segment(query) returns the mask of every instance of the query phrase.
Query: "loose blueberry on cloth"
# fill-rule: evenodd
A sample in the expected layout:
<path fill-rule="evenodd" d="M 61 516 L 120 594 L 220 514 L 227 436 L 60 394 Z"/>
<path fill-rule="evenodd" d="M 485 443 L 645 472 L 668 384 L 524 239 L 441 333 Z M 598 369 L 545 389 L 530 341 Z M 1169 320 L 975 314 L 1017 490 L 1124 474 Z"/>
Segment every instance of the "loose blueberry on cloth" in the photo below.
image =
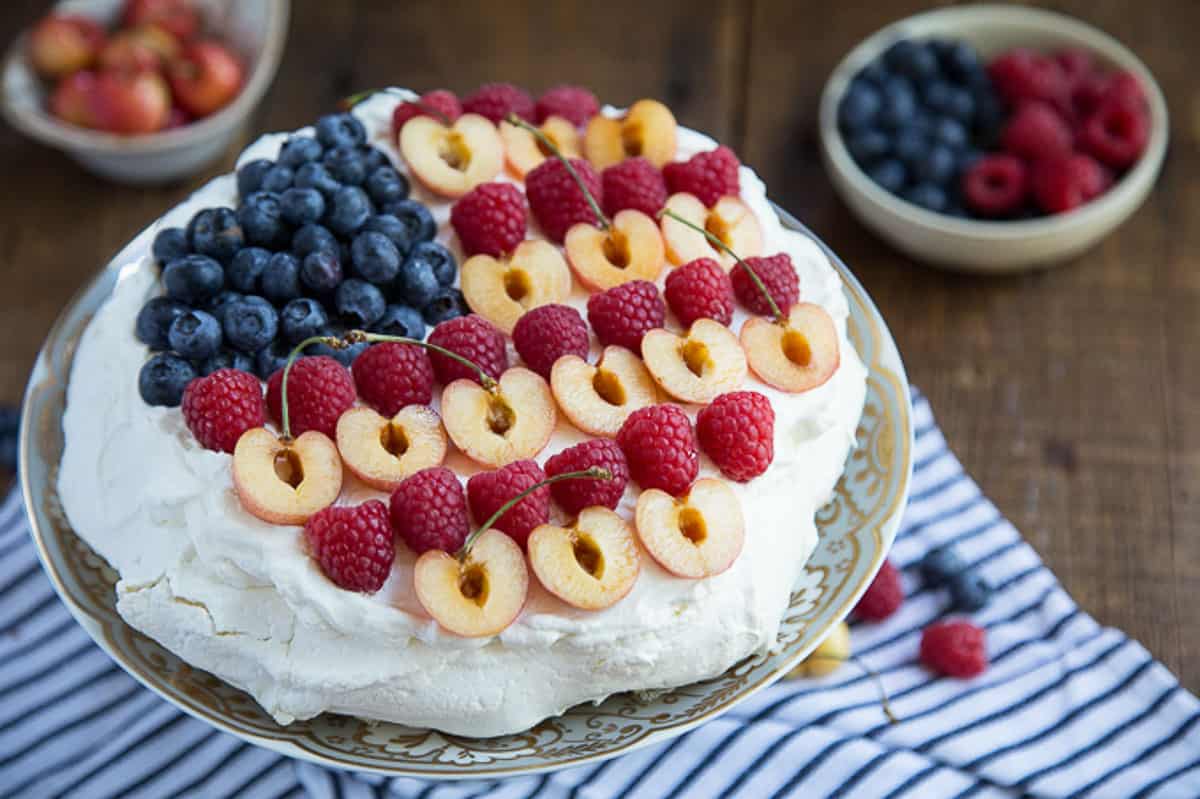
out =
<path fill-rule="evenodd" d="M 900 723 L 887 723 L 872 677 L 848 665 L 823 678 L 783 680 L 685 736 L 614 759 L 542 775 L 451 783 L 351 774 L 293 760 L 240 741 L 179 712 L 121 671 L 70 617 L 41 571 L 16 491 L 0 505 L 0 791 L 11 796 L 396 797 L 499 799 L 547 797 L 878 797 L 1200 797 L 1200 702 L 1138 643 L 1098 623 L 1078 608 L 1029 546 L 964 473 L 935 425 L 927 400 L 916 393 L 914 467 L 911 501 L 889 559 L 899 568 L 906 598 L 884 622 L 855 624 L 852 652 L 881 677 Z M 986 631 L 990 666 L 971 681 L 936 677 L 917 661 L 922 629 L 948 616 L 964 617 L 937 574 L 966 568 L 993 589 L 986 607 L 970 617 Z M 959 560 L 926 556 L 939 548 Z"/>

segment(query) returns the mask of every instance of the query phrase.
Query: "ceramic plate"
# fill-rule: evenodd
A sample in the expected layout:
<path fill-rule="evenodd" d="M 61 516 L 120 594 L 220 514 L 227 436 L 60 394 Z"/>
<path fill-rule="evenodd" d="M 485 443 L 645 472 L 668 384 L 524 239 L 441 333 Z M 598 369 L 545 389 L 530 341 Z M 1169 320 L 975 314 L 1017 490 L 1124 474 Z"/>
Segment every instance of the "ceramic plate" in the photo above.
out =
<path fill-rule="evenodd" d="M 115 610 L 115 572 L 69 527 L 60 505 L 55 483 L 63 446 L 61 424 L 66 387 L 77 341 L 91 318 L 114 288 L 118 264 L 128 261 L 123 252 L 70 304 L 52 330 L 37 361 L 25 399 L 21 451 L 24 498 L 43 565 L 68 608 L 102 649 L 139 681 L 182 710 L 244 740 L 281 753 L 332 766 L 391 775 L 462 778 L 524 774 L 608 758 L 676 736 L 717 715 L 782 677 L 820 642 L 832 626 L 844 618 L 869 583 L 893 541 L 907 495 L 911 470 L 912 424 L 907 381 L 897 349 L 877 309 L 844 264 L 824 248 L 843 279 L 850 306 L 849 336 L 869 369 L 866 403 L 856 443 L 832 501 L 817 514 L 820 542 L 792 594 L 776 653 L 747 659 L 717 678 L 649 696 L 622 693 L 598 705 L 580 705 L 523 733 L 487 739 L 474 739 L 329 714 L 281 728 L 247 695 L 211 675 L 188 665 L 163 647 L 125 624 Z M 149 246 L 149 228 L 129 245 L 128 252 Z M 811 235 L 803 226 L 781 211 L 786 226 Z"/>

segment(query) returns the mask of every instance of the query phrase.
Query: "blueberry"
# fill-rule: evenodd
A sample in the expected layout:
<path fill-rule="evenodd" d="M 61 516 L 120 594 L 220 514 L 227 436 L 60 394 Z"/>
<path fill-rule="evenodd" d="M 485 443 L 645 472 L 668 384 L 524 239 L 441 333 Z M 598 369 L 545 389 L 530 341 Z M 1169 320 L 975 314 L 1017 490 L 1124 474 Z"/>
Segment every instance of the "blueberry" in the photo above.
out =
<path fill-rule="evenodd" d="M 170 261 L 191 253 L 187 233 L 184 229 L 176 227 L 162 229 L 156 236 L 152 245 L 152 254 L 157 264 L 161 267 Z"/>
<path fill-rule="evenodd" d="M 238 252 L 226 272 L 228 283 L 236 290 L 243 293 L 257 293 L 261 288 L 261 277 L 265 270 L 272 254 L 267 250 L 257 247 L 247 247 Z"/>
<path fill-rule="evenodd" d="M 223 348 L 214 355 L 206 359 L 199 364 L 198 371 L 201 376 L 205 376 L 220 369 L 226 369 L 230 368 L 252 373 L 254 369 L 254 361 L 253 357 L 244 353 L 226 348 Z"/>
<path fill-rule="evenodd" d="M 923 84 L 920 88 L 921 102 L 930 110 L 939 115 L 946 114 L 945 109 L 949 102 L 949 98 L 954 89 L 948 82 L 941 80 L 934 80 Z"/>
<path fill-rule="evenodd" d="M 452 287 L 442 287 L 422 310 L 423 319 L 428 325 L 433 326 L 450 319 L 469 314 L 470 310 L 460 290 Z"/>
<path fill-rule="evenodd" d="M 323 216 L 325 209 L 325 201 L 323 195 L 317 190 L 313 188 L 297 188 L 293 187 L 285 191 L 280 198 L 280 207 L 282 216 L 285 221 L 292 225 L 298 226 L 317 222 Z"/>
<path fill-rule="evenodd" d="M 975 102 L 970 92 L 965 89 L 953 86 L 943 81 L 937 81 L 927 84 L 922 93 L 922 98 L 926 107 L 937 115 L 951 118 L 965 124 L 969 124 L 975 112 Z"/>
<path fill-rule="evenodd" d="M 251 244 L 266 247 L 276 247 L 286 238 L 287 228 L 282 215 L 280 196 L 274 192 L 260 191 L 249 196 L 238 209 L 237 214 L 247 241 Z"/>
<path fill-rule="evenodd" d="M 913 125 L 900 130 L 895 136 L 893 142 L 893 154 L 904 163 L 909 170 L 913 170 L 919 162 L 925 158 L 930 148 L 930 143 L 925 133 Z"/>
<path fill-rule="evenodd" d="M 356 147 L 338 147 L 325 153 L 322 163 L 330 175 L 336 180 L 343 184 L 350 185 L 359 185 L 363 183 L 367 176 L 366 164 L 360 149 Z"/>
<path fill-rule="evenodd" d="M 947 117 L 941 117 L 934 122 L 931 131 L 931 136 L 934 141 L 955 150 L 962 148 L 967 144 L 968 136 L 966 128 L 957 120 Z"/>
<path fill-rule="evenodd" d="M 279 313 L 279 327 L 284 340 L 293 345 L 318 333 L 329 322 L 324 307 L 317 301 L 310 298 L 298 298 L 287 303 Z"/>
<path fill-rule="evenodd" d="M 261 189 L 265 174 L 275 166 L 273 161 L 266 159 L 256 159 L 245 164 L 238 169 L 236 178 L 239 196 L 244 198 Z"/>
<path fill-rule="evenodd" d="M 1007 114 L 1003 103 L 994 92 L 988 90 L 976 92 L 973 96 L 975 111 L 973 123 L 973 129 L 977 144 L 985 149 L 990 148 L 998 142 L 1005 123 Z"/>
<path fill-rule="evenodd" d="M 887 155 L 891 148 L 891 138 L 879 130 L 865 129 L 853 133 L 847 140 L 847 147 L 852 156 L 858 164 L 866 166 Z"/>
<path fill-rule="evenodd" d="M 190 310 L 188 305 L 166 297 L 156 297 L 148 300 L 137 315 L 135 323 L 135 336 L 153 350 L 159 351 L 169 349 L 168 332 L 173 321 Z"/>
<path fill-rule="evenodd" d="M 972 124 L 976 109 L 974 96 L 969 90 L 962 88 L 953 88 L 948 98 L 946 114 L 966 125 Z"/>
<path fill-rule="evenodd" d="M 883 55 L 884 64 L 891 70 L 916 82 L 922 82 L 936 77 L 939 72 L 939 63 L 933 48 L 924 43 L 911 40 L 901 40 L 892 45 Z"/>
<path fill-rule="evenodd" d="M 222 327 L 215 317 L 205 311 L 191 310 L 175 319 L 170 328 L 168 335 L 171 348 L 180 355 L 190 360 L 201 360 L 209 357 L 217 352 L 222 342 Z"/>
<path fill-rule="evenodd" d="M 965 571 L 966 565 L 956 553 L 951 544 L 929 551 L 920 563 L 920 569 L 926 583 L 932 587 L 939 586 Z"/>
<path fill-rule="evenodd" d="M 969 85 L 978 81 L 981 75 L 986 76 L 977 51 L 968 43 L 960 40 L 947 42 L 939 49 L 938 56 L 943 72 L 956 82 L 963 85 Z"/>
<path fill-rule="evenodd" d="M 273 255 L 268 262 L 267 266 L 260 279 L 262 295 L 276 305 L 282 305 L 300 296 L 302 292 L 300 277 L 300 260 L 292 253 L 280 252 Z"/>
<path fill-rule="evenodd" d="M 956 172 L 960 175 L 968 170 L 983 156 L 983 152 L 977 149 L 971 147 L 967 147 L 957 152 Z"/>
<path fill-rule="evenodd" d="M 332 233 L 326 228 L 318 224 L 308 224 L 299 228 L 293 236 L 291 245 L 293 251 L 297 256 L 302 257 L 319 250 L 325 250 L 331 252 L 337 251 L 339 243 Z"/>
<path fill-rule="evenodd" d="M 424 337 L 425 324 L 421 314 L 415 309 L 409 306 L 401 304 L 392 304 L 387 306 L 383 316 L 370 328 L 373 332 L 419 339 Z"/>
<path fill-rule="evenodd" d="M 368 175 L 380 167 L 386 165 L 391 165 L 390 159 L 383 151 L 374 146 L 367 146 L 362 151 L 364 161 Z"/>
<path fill-rule="evenodd" d="M 414 248 L 409 257 L 418 257 L 428 260 L 439 283 L 443 286 L 448 286 L 452 285 L 457 274 L 457 262 L 453 254 L 443 245 L 435 241 L 421 243 Z"/>
<path fill-rule="evenodd" d="M 869 63 L 860 70 L 856 77 L 860 81 L 864 81 L 873 85 L 877 88 L 881 88 L 890 74 L 880 58 Z"/>
<path fill-rule="evenodd" d="M 269 379 L 271 375 L 285 367 L 291 351 L 291 346 L 282 340 L 278 339 L 254 354 L 254 373 L 263 380 Z"/>
<path fill-rule="evenodd" d="M 940 185 L 946 184 L 953 177 L 957 163 L 954 153 L 951 149 L 943 145 L 938 144 L 931 147 L 923 158 L 917 161 L 913 170 L 914 177 L 917 181 Z"/>
<path fill-rule="evenodd" d="M 952 201 L 941 211 L 944 215 L 962 219 L 968 219 L 972 218 L 970 214 L 962 204 L 956 201 Z"/>
<path fill-rule="evenodd" d="M 437 226 L 429 209 L 424 205 L 412 199 L 407 199 L 387 204 L 381 208 L 382 214 L 390 215 L 398 219 L 408 231 L 408 240 L 414 245 L 420 242 L 433 240 L 437 233 Z"/>
<path fill-rule="evenodd" d="M 886 191 L 897 195 L 904 186 L 907 180 L 907 170 L 903 163 L 895 158 L 890 158 L 879 162 L 867 171 L 868 177 Z"/>
<path fill-rule="evenodd" d="M 351 250 L 351 258 L 356 274 L 368 281 L 377 284 L 385 284 L 395 279 L 399 271 L 401 263 L 401 253 L 391 239 L 382 233 L 370 231 L 363 231 L 354 238 Z"/>
<path fill-rule="evenodd" d="M 225 308 L 222 321 L 225 337 L 231 346 L 247 353 L 254 353 L 266 346 L 275 339 L 278 329 L 278 315 L 272 304 L 262 297 L 250 296 Z"/>
<path fill-rule="evenodd" d="M 323 156 L 323 149 L 320 143 L 312 137 L 299 135 L 292 135 L 285 141 L 280 150 L 277 159 L 278 163 L 295 170 L 307 163 L 317 161 Z"/>
<path fill-rule="evenodd" d="M 334 291 L 343 278 L 343 271 L 337 255 L 324 250 L 318 250 L 305 256 L 300 267 L 300 279 L 302 284 L 312 293 L 319 295 L 328 294 Z"/>
<path fill-rule="evenodd" d="M 372 214 L 372 205 L 366 193 L 358 186 L 343 186 L 335 192 L 326 216 L 326 226 L 337 235 L 348 238 L 358 231 Z"/>
<path fill-rule="evenodd" d="M 362 227 L 360 232 L 374 232 L 383 234 L 394 244 L 402 257 L 406 257 L 413 245 L 409 228 L 394 216 L 387 214 L 378 214 L 369 218 Z"/>
<path fill-rule="evenodd" d="M 294 171 L 289 167 L 280 164 L 276 164 L 264 174 L 259 190 L 277 193 L 281 193 L 292 186 L 294 181 Z"/>
<path fill-rule="evenodd" d="M 886 80 L 882 90 L 882 101 L 878 116 L 879 123 L 888 129 L 897 129 L 910 121 L 916 112 L 916 97 L 911 83 L 905 78 L 894 74 Z"/>
<path fill-rule="evenodd" d="M 138 381 L 139 392 L 144 402 L 152 406 L 176 407 L 180 404 L 185 388 L 198 375 L 190 362 L 172 353 L 159 353 L 146 362 L 140 370 Z"/>
<path fill-rule="evenodd" d="M 949 580 L 949 587 L 955 608 L 965 612 L 974 612 L 982 609 L 987 605 L 991 597 L 993 590 L 990 584 L 980 575 L 976 572 L 966 572 L 957 574 Z"/>
<path fill-rule="evenodd" d="M 200 254 L 209 256 L 224 264 L 228 264 L 236 254 L 244 245 L 244 235 L 236 213 L 231 208 L 217 208 L 203 210 L 195 216 L 189 226 L 188 233 L 192 250 Z"/>
<path fill-rule="evenodd" d="M 8 405 L 0 405 L 0 435 L 11 435 L 15 434 L 19 431 L 20 421 L 20 412 L 19 408 Z"/>
<path fill-rule="evenodd" d="M 947 194 L 940 186 L 930 183 L 919 183 L 904 190 L 899 194 L 907 201 L 924 209 L 940 213 L 947 206 Z"/>
<path fill-rule="evenodd" d="M 167 296 L 181 302 L 196 305 L 214 296 L 224 287 L 224 273 L 220 264 L 206 255 L 193 254 L 176 259 L 170 262 L 164 270 L 162 277 Z"/>
<path fill-rule="evenodd" d="M 300 188 L 312 188 L 321 192 L 327 200 L 341 185 L 328 171 L 321 163 L 314 162 L 305 164 L 295 171 L 294 186 Z"/>
<path fill-rule="evenodd" d="M 333 148 L 346 146 L 356 147 L 366 143 L 366 132 L 361 123 L 349 113 L 325 115 L 316 122 L 316 138 L 325 148 Z"/>
<path fill-rule="evenodd" d="M 386 309 L 386 300 L 380 289 L 367 281 L 355 278 L 351 278 L 342 282 L 337 288 L 335 298 L 337 312 L 346 323 L 356 328 L 366 328 L 376 323 L 383 315 Z"/>
<path fill-rule="evenodd" d="M 382 165 L 368 173 L 364 186 L 371 199 L 378 205 L 407 198 L 411 189 L 406 178 L 390 165 Z"/>
<path fill-rule="evenodd" d="M 221 319 L 226 306 L 243 299 L 243 294 L 227 289 L 221 291 L 215 296 L 204 303 L 203 310 L 217 318 Z"/>
<path fill-rule="evenodd" d="M 433 268 L 433 260 L 420 254 L 415 250 L 402 264 L 397 278 L 389 288 L 394 297 L 414 307 L 423 308 L 432 300 L 441 287 Z"/>
<path fill-rule="evenodd" d="M 838 112 L 839 121 L 843 128 L 849 130 L 856 130 L 868 127 L 873 124 L 882 106 L 882 102 L 878 89 L 871 84 L 861 81 L 856 81 L 851 84 L 841 101 Z"/>

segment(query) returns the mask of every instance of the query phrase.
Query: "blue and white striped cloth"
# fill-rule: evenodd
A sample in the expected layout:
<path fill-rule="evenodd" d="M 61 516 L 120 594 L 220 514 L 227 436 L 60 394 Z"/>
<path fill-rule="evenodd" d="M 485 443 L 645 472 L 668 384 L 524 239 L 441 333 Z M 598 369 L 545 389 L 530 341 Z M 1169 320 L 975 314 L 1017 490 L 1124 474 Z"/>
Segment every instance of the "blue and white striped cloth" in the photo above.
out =
<path fill-rule="evenodd" d="M 908 598 L 899 613 L 880 625 L 859 624 L 853 630 L 854 652 L 881 674 L 901 723 L 886 724 L 873 681 L 851 666 L 820 680 L 784 680 L 686 736 L 606 762 L 538 776 L 454 783 L 384 778 L 331 771 L 264 751 L 189 718 L 134 682 L 101 652 L 61 606 L 37 562 L 17 496 L 10 495 L 0 510 L 0 796 L 151 797 L 395 797 L 429 799 L 526 799 L 530 797 L 855 797 L 1200 797 L 1200 703 L 1140 645 L 1082 613 L 1031 549 L 961 469 L 935 425 L 928 404 L 915 397 L 916 463 L 911 502 L 891 557 L 903 569 Z M 999 589 L 993 602 L 975 617 L 987 629 L 992 668 L 975 680 L 935 679 L 916 663 L 920 629 L 947 613 L 948 597 L 923 585 L 915 565 L 928 549 L 949 543 Z"/>

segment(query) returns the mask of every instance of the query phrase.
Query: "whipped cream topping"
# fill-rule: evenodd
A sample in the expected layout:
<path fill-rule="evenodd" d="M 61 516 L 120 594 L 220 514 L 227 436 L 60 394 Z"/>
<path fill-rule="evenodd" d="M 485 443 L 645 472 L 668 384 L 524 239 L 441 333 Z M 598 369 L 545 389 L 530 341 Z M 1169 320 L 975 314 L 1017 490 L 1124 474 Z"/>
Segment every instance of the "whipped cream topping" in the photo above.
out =
<path fill-rule="evenodd" d="M 517 732 L 581 702 L 598 702 L 616 692 L 673 687 L 716 676 L 747 656 L 772 648 L 793 586 L 818 541 L 813 518 L 839 478 L 864 404 L 866 371 L 846 336 L 847 304 L 840 279 L 814 241 L 782 227 L 755 172 L 741 167 L 741 195 L 763 227 L 765 253 L 788 252 L 799 271 L 802 300 L 822 305 L 837 322 L 841 365 L 827 384 L 801 395 L 784 394 L 749 377 L 743 387 L 766 394 L 775 409 L 775 460 L 766 474 L 746 484 L 731 483 L 746 521 L 746 544 L 734 565 L 722 575 L 698 581 L 671 576 L 643 552 L 641 573 L 628 597 L 600 612 L 572 609 L 530 580 L 530 596 L 519 618 L 497 637 L 465 640 L 443 631 L 421 608 L 412 589 L 413 554 L 399 543 L 395 568 L 383 588 L 373 596 L 342 590 L 326 578 L 306 550 L 301 528 L 267 524 L 243 510 L 232 484 L 230 455 L 204 450 L 190 434 L 178 409 L 147 407 L 139 396 L 136 377 L 149 352 L 134 336 L 134 318 L 145 300 L 162 291 L 148 245 L 122 268 L 116 290 L 84 332 L 75 358 L 63 421 L 66 444 L 59 479 L 61 502 L 75 530 L 120 573 L 116 607 L 125 620 L 187 661 L 247 691 L 282 725 L 329 711 L 467 735 L 488 736 Z M 354 109 L 372 139 L 407 174 L 390 134 L 390 111 L 413 93 L 395 89 L 375 96 Z M 237 205 L 235 176 L 215 178 L 156 224 L 182 227 L 201 208 Z M 448 222 L 451 203 L 426 192 L 414 180 L 413 197 L 429 205 L 439 225 L 439 240 L 464 258 Z M 538 462 L 586 438 L 560 415 L 559 424 Z M 287 134 L 268 134 L 249 146 L 238 161 L 275 157 Z M 677 160 L 717 146 L 712 139 L 680 127 Z M 360 483 L 347 471 L 340 504 L 387 496 Z M 465 480 L 481 468 L 454 451 L 445 463 Z M 617 511 L 632 521 L 637 492 L 631 484 Z M 583 312 L 588 294 L 576 285 L 569 302 Z M 702 455 L 701 476 L 721 476 L 711 461 Z M 736 332 L 747 317 L 739 309 L 732 326 Z M 684 407 L 693 419 L 699 407 Z M 540 235 L 531 218 L 530 236 Z"/>

